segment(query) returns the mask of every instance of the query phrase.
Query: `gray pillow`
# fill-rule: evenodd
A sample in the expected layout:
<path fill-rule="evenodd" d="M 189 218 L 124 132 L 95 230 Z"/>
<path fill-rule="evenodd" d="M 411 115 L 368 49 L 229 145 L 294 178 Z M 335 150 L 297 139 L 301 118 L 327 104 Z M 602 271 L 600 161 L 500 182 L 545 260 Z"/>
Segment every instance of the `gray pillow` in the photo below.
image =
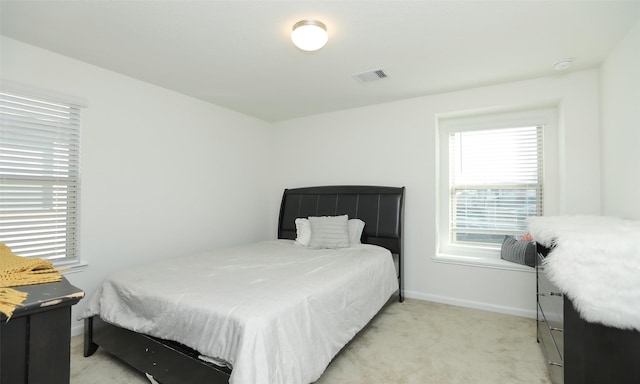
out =
<path fill-rule="evenodd" d="M 505 260 L 524 265 L 534 267 L 535 265 L 536 250 L 535 243 L 531 241 L 527 241 L 523 240 L 519 241 L 514 238 L 509 236 L 505 236 L 501 248 L 501 258 Z"/>
<path fill-rule="evenodd" d="M 309 221 L 311 228 L 310 248 L 344 248 L 349 247 L 348 218 L 346 214 L 341 216 L 333 216 L 309 217 Z"/>

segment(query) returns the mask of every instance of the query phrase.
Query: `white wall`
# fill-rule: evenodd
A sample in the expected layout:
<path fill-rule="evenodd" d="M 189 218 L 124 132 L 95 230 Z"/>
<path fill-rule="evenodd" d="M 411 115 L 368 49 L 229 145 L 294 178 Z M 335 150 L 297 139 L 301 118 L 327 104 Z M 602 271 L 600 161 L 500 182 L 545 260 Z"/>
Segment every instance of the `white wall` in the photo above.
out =
<path fill-rule="evenodd" d="M 270 238 L 267 222 L 272 219 L 268 201 L 257 186 L 270 184 L 266 176 L 270 170 L 270 126 L 262 121 L 81 62 L 3 37 L 1 65 L 3 79 L 86 99 L 88 107 L 84 109 L 82 119 L 80 256 L 88 265 L 85 271 L 67 274 L 69 280 L 90 295 L 109 272 L 148 260 L 182 254 L 211 247 L 218 247 Z M 74 309 L 74 318 L 83 306 L 82 300 Z M 81 324 L 75 323 L 73 333 L 79 332 Z"/>
<path fill-rule="evenodd" d="M 535 273 L 439 263 L 432 260 L 436 250 L 436 122 L 438 116 L 466 111 L 502 111 L 553 105 L 558 106 L 561 117 L 559 130 L 560 154 L 560 174 L 564 177 L 557 196 L 556 214 L 600 214 L 599 156 L 598 71 L 592 70 L 551 77 L 437 95 L 296 119 L 275 124 L 276 164 L 287 165 L 274 176 L 279 188 L 328 184 L 362 184 L 406 186 L 405 225 L 405 285 L 407 296 L 535 317 Z"/>
<path fill-rule="evenodd" d="M 640 221 L 640 57 L 640 20 L 611 53 L 603 65 L 601 72 L 602 176 L 602 214 L 620 216 Z"/>

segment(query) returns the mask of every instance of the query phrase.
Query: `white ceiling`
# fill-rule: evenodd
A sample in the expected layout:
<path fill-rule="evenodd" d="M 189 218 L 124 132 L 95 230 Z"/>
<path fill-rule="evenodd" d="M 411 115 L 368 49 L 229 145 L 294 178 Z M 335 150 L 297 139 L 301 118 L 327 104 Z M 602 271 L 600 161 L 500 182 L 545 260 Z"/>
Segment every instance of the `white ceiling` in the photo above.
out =
<path fill-rule="evenodd" d="M 269 121 L 277 121 L 314 114 L 437 93 L 556 74 L 551 65 L 558 59 L 575 58 L 571 71 L 597 67 L 640 17 L 640 0 L 626 1 L 477 1 L 326 1 L 222 1 L 166 0 L 144 1 L 0 0 L 1 33 L 6 36 Z M 304 18 L 315 18 L 327 24 L 330 42 L 322 49 L 312 53 L 299 50 L 291 44 L 289 36 L 292 24 Z M 360 83 L 351 75 L 383 68 L 391 77 L 374 82 Z"/>

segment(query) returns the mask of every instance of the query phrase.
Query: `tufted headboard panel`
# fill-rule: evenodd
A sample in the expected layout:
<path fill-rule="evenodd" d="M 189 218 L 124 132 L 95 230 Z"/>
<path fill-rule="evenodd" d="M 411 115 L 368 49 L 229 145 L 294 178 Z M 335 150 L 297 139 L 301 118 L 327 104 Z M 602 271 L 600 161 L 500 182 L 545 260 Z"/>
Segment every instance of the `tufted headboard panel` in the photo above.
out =
<path fill-rule="evenodd" d="M 350 218 L 359 218 L 365 222 L 362 240 L 363 243 L 373 244 L 385 247 L 395 254 L 402 254 L 402 234 L 404 187 L 362 186 L 321 186 L 303 188 L 285 189 L 282 200 L 278 228 L 278 239 L 296 239 L 295 219 L 313 216 L 330 216 L 347 214 Z"/>

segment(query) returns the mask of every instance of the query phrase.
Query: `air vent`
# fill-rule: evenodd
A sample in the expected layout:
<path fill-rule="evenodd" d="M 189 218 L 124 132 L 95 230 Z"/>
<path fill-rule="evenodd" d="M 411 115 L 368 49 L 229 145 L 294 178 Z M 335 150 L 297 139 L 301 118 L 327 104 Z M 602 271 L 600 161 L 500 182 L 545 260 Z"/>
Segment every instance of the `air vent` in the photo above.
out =
<path fill-rule="evenodd" d="M 354 78 L 363 83 L 375 81 L 387 78 L 389 77 L 388 73 L 383 69 L 377 69 L 379 70 L 374 70 L 361 73 L 353 75 Z"/>

